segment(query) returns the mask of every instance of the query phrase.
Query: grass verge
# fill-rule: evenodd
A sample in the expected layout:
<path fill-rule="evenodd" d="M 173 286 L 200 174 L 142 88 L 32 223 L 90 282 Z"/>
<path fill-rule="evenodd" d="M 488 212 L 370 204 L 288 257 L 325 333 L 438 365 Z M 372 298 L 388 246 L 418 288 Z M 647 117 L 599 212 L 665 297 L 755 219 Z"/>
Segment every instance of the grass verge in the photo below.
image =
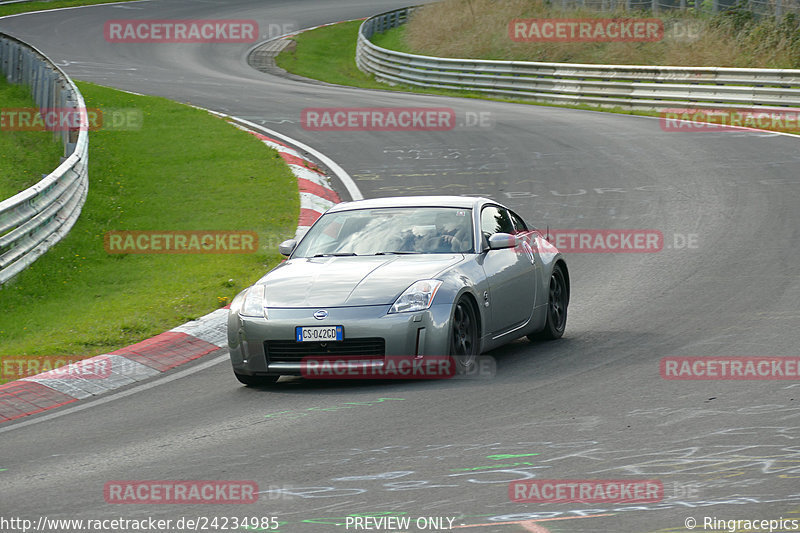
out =
<path fill-rule="evenodd" d="M 0 17 L 15 14 L 34 11 L 47 10 L 69 7 L 74 7 L 88 5 L 104 4 L 108 3 L 126 1 L 133 1 L 131 0 L 40 0 L 14 4 L 0 5 Z"/>
<path fill-rule="evenodd" d="M 276 57 L 276 65 L 297 75 L 341 85 L 354 85 L 365 88 L 385 89 L 386 85 L 359 70 L 356 65 L 355 60 L 357 31 L 362 21 L 351 21 L 327 26 L 302 33 L 290 39 L 298 45 L 289 47 Z"/>
<path fill-rule="evenodd" d="M 534 105 L 552 106 L 556 105 L 528 100 L 494 97 L 470 91 L 464 91 L 417 87 L 400 84 L 388 84 L 376 80 L 374 76 L 363 73 L 355 65 L 355 52 L 359 26 L 363 21 L 350 21 L 306 31 L 291 38 L 296 44 L 282 52 L 276 57 L 276 64 L 290 73 L 330 83 L 362 88 L 479 99 Z M 374 36 L 373 42 L 384 47 L 397 41 L 397 37 L 387 33 Z M 602 108 L 602 110 L 627 114 L 641 114 L 657 116 L 657 113 L 635 112 L 619 108 Z M 585 105 L 561 105 L 560 107 L 591 110 L 600 110 L 601 108 Z"/>
<path fill-rule="evenodd" d="M 588 8 L 560 9 L 558 3 L 541 0 L 510 0 L 498 3 L 494 0 L 469 0 L 467 9 L 464 0 L 445 0 L 424 6 L 414 12 L 398 40 L 417 54 L 444 57 L 580 63 L 768 68 L 800 68 L 800 18 L 789 12 L 781 19 L 766 15 L 758 18 L 742 3 L 716 14 L 695 10 L 664 10 L 658 13 L 622 10 L 601 12 Z M 514 35 L 510 34 L 510 21 L 521 20 L 579 19 L 585 21 L 609 18 L 634 20 L 658 19 L 664 31 L 655 40 L 639 42 L 617 40 L 605 41 L 601 38 L 592 42 L 569 41 L 566 31 L 563 39 L 524 41 L 526 34 L 535 38 L 536 32 L 527 33 L 534 28 L 522 23 L 521 31 L 513 24 Z"/>
<path fill-rule="evenodd" d="M 401 85 L 391 85 L 376 80 L 373 75 L 368 75 L 359 70 L 355 63 L 356 45 L 359 25 L 364 21 L 357 20 L 322 27 L 304 32 L 290 39 L 296 44 L 287 48 L 276 57 L 276 65 L 293 74 L 330 83 L 369 89 L 375 89 L 461 97 L 484 98 L 474 92 L 424 88 Z M 504 101 L 517 101 L 506 99 L 494 99 Z M 519 100 L 525 103 L 532 102 Z"/>
<path fill-rule="evenodd" d="M 36 106 L 28 88 L 7 83 L 4 76 L 0 75 L 0 201 L 10 197 L 36 183 L 58 166 L 63 150 L 60 140 L 51 133 L 43 131 L 13 131 L 13 116 L 2 116 L 13 109 L 30 109 Z"/>
<path fill-rule="evenodd" d="M 0 291 L 0 358 L 41 355 L 96 355 L 137 342 L 207 313 L 223 305 L 280 260 L 276 243 L 294 234 L 299 206 L 296 180 L 277 153 L 255 138 L 207 112 L 161 98 L 134 95 L 87 83 L 77 83 L 89 108 L 121 108 L 141 112 L 141 128 L 128 131 L 103 130 L 90 132 L 89 194 L 81 216 L 67 237 Z M 250 230 L 259 234 L 259 250 L 254 254 L 108 254 L 104 248 L 104 234 L 113 230 Z"/>
<path fill-rule="evenodd" d="M 620 107 L 605 107 L 582 104 L 575 105 L 540 102 L 519 98 L 506 98 L 470 91 L 449 90 L 417 87 L 399 84 L 392 85 L 376 81 L 374 76 L 365 74 L 355 67 L 355 46 L 361 21 L 352 21 L 310 30 L 293 37 L 295 45 L 277 56 L 276 63 L 291 73 L 331 83 L 370 89 L 410 92 L 424 94 L 481 99 L 529 105 L 539 105 L 655 117 L 661 116 L 658 111 L 633 110 Z M 405 39 L 407 28 L 401 27 L 373 36 L 373 42 L 381 47 L 412 53 Z M 667 117 L 702 122 L 724 123 L 732 118 L 712 114 L 698 119 L 688 115 L 672 114 Z M 789 118 L 777 123 L 774 131 L 800 133 L 800 126 Z M 734 116 L 742 126 L 756 128 L 771 121 L 759 122 L 758 117 L 748 117 Z M 355 72 L 350 74 L 351 63 Z M 759 129 L 772 129 L 766 126 Z"/>

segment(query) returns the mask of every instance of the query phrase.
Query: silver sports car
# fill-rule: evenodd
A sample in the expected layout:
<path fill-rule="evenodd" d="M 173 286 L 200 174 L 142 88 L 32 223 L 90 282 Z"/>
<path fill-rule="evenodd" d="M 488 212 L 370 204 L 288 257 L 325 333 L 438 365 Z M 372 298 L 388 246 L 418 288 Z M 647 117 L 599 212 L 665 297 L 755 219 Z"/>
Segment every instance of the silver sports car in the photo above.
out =
<path fill-rule="evenodd" d="M 459 373 L 469 372 L 480 354 L 519 337 L 557 339 L 564 334 L 571 283 L 565 260 L 540 232 L 528 226 L 516 213 L 490 199 L 452 196 L 409 197 L 355 201 L 336 205 L 319 218 L 299 242 L 290 239 L 280 245 L 280 251 L 289 258 L 234 298 L 230 308 L 227 327 L 230 356 L 236 378 L 247 386 L 273 383 L 282 375 L 304 375 L 304 363 L 316 357 L 329 357 L 378 366 L 395 356 L 417 359 L 450 357 Z"/>

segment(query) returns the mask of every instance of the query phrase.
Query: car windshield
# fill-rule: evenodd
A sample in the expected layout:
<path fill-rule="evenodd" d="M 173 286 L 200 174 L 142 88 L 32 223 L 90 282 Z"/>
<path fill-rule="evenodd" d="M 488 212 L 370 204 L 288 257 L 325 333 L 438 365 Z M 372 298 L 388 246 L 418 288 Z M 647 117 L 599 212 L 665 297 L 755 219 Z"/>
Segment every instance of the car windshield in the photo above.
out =
<path fill-rule="evenodd" d="M 397 254 L 453 253 L 471 253 L 473 249 L 472 209 L 441 207 L 399 207 L 353 210 L 336 212 L 323 215 L 300 242 L 292 256 L 297 257 Z"/>

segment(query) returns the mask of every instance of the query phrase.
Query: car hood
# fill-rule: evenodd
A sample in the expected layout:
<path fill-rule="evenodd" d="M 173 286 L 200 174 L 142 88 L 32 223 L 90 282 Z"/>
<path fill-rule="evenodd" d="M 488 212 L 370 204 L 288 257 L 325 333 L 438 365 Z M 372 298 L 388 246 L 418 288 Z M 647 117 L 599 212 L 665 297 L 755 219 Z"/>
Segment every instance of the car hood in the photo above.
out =
<path fill-rule="evenodd" d="M 433 278 L 465 257 L 461 254 L 426 254 L 422 255 L 403 255 L 305 258 L 291 259 L 268 273 L 260 282 L 266 285 L 266 307 L 278 308 L 355 306 L 392 304 L 401 293 L 417 280 Z"/>

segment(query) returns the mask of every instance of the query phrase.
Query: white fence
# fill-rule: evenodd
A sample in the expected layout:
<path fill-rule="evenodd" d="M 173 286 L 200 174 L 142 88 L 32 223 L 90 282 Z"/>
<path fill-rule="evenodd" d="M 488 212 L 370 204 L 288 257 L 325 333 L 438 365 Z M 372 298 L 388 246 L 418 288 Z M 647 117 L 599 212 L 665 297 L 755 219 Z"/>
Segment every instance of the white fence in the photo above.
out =
<path fill-rule="evenodd" d="M 0 202 L 0 285 L 4 284 L 27 267 L 67 234 L 77 219 L 85 201 L 88 188 L 88 118 L 84 101 L 77 88 L 67 75 L 38 50 L 8 35 L 0 34 L 0 69 L 9 82 L 30 87 L 37 107 L 41 109 L 57 109 L 61 113 L 66 109 L 74 109 L 80 118 L 80 126 L 53 132 L 62 139 L 64 147 L 64 160 L 58 167 L 35 185 L 7 199 Z"/>
<path fill-rule="evenodd" d="M 403 8 L 378 15 L 365 20 L 360 27 L 356 55 L 357 65 L 362 71 L 373 74 L 380 81 L 414 86 L 472 91 L 509 98 L 524 98 L 563 104 L 587 104 L 603 106 L 655 110 L 670 108 L 718 108 L 800 107 L 800 69 L 751 69 L 737 68 L 604 65 L 441 58 L 403 53 L 382 48 L 369 41 L 372 35 L 405 23 L 412 8 Z"/>

